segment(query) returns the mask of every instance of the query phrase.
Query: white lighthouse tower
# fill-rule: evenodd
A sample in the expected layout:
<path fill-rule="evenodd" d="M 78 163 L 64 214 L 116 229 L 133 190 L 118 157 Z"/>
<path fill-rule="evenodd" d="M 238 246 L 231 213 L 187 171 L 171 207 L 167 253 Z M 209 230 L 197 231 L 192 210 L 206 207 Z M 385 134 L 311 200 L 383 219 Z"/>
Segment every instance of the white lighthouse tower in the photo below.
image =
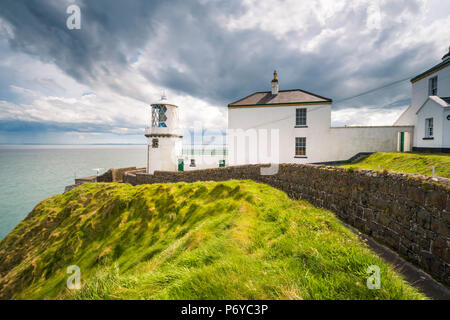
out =
<path fill-rule="evenodd" d="M 178 106 L 168 102 L 164 94 L 159 101 L 151 105 L 151 126 L 146 128 L 145 135 L 148 139 L 147 166 L 147 173 L 152 174 L 156 171 L 177 171 L 178 160 L 181 156 L 182 152 L 182 136 L 179 124 Z"/>

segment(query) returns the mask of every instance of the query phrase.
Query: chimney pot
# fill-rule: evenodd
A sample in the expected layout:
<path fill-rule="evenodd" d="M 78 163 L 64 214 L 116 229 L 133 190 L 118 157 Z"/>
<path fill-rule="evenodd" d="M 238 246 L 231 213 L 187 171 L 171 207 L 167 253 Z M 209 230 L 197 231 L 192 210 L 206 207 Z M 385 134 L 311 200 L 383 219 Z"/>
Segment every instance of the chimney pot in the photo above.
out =
<path fill-rule="evenodd" d="M 272 95 L 277 95 L 279 91 L 279 85 L 277 77 L 277 73 L 278 72 L 274 71 L 274 77 L 272 81 Z"/>

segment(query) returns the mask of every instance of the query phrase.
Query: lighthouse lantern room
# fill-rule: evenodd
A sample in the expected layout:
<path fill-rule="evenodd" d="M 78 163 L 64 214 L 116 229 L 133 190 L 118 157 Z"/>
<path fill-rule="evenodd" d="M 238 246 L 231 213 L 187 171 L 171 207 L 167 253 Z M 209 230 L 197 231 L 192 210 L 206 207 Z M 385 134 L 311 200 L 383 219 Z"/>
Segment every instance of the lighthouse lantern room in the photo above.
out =
<path fill-rule="evenodd" d="M 148 139 L 147 152 L 147 173 L 152 174 L 156 171 L 177 171 L 178 160 L 181 156 L 182 152 L 182 136 L 179 124 L 178 106 L 168 102 L 165 96 L 162 96 L 161 100 L 151 105 L 151 126 L 146 128 L 145 135 Z"/>

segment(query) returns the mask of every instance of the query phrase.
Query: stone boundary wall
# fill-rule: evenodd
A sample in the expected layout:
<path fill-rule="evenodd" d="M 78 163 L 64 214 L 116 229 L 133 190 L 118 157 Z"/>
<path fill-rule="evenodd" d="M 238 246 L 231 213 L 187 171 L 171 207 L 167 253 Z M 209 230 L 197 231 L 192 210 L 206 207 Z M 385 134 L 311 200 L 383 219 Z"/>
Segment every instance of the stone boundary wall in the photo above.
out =
<path fill-rule="evenodd" d="M 97 182 L 121 182 L 123 181 L 124 173 L 132 171 L 136 171 L 138 169 L 135 167 L 128 167 L 126 168 L 114 169 L 110 169 L 106 172 L 103 174 L 98 176 L 97 178 Z"/>
<path fill-rule="evenodd" d="M 264 176 L 260 174 L 261 165 L 238 166 L 182 172 L 156 172 L 152 175 L 135 171 L 124 173 L 124 182 L 134 185 L 158 183 L 207 181 L 224 181 L 232 179 L 248 179 L 268 184 L 285 192 L 292 198 L 305 200 L 316 206 L 333 211 L 344 221 L 392 248 L 405 258 L 423 269 L 448 286 L 450 285 L 450 179 L 428 177 L 408 174 L 379 172 L 368 170 L 355 170 L 315 165 L 305 165 L 287 164 L 280 165 L 279 172 L 275 175 Z"/>

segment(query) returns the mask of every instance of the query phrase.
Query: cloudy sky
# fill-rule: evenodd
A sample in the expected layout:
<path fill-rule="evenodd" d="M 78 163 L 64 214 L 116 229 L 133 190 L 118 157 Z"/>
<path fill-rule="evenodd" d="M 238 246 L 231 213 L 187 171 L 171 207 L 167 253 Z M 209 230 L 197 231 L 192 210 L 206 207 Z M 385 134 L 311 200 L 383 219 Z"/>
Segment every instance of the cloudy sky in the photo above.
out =
<path fill-rule="evenodd" d="M 269 91 L 274 68 L 278 71 L 281 89 L 304 89 L 333 99 L 333 125 L 390 125 L 409 104 L 411 86 L 408 79 L 353 99 L 345 99 L 400 80 L 407 79 L 440 62 L 450 43 L 450 7 L 447 0 L 360 0 L 354 1 L 332 0 L 245 0 L 241 1 L 195 0 L 126 0 L 0 0 L 0 143 L 82 144 L 87 143 L 144 143 L 143 129 L 149 116 L 148 104 L 159 99 L 163 90 L 169 99 L 180 106 L 182 122 L 185 128 L 201 125 L 214 132 L 227 127 L 227 104 L 255 91 Z M 81 29 L 68 30 L 66 9 L 74 3 L 81 9 Z"/>

